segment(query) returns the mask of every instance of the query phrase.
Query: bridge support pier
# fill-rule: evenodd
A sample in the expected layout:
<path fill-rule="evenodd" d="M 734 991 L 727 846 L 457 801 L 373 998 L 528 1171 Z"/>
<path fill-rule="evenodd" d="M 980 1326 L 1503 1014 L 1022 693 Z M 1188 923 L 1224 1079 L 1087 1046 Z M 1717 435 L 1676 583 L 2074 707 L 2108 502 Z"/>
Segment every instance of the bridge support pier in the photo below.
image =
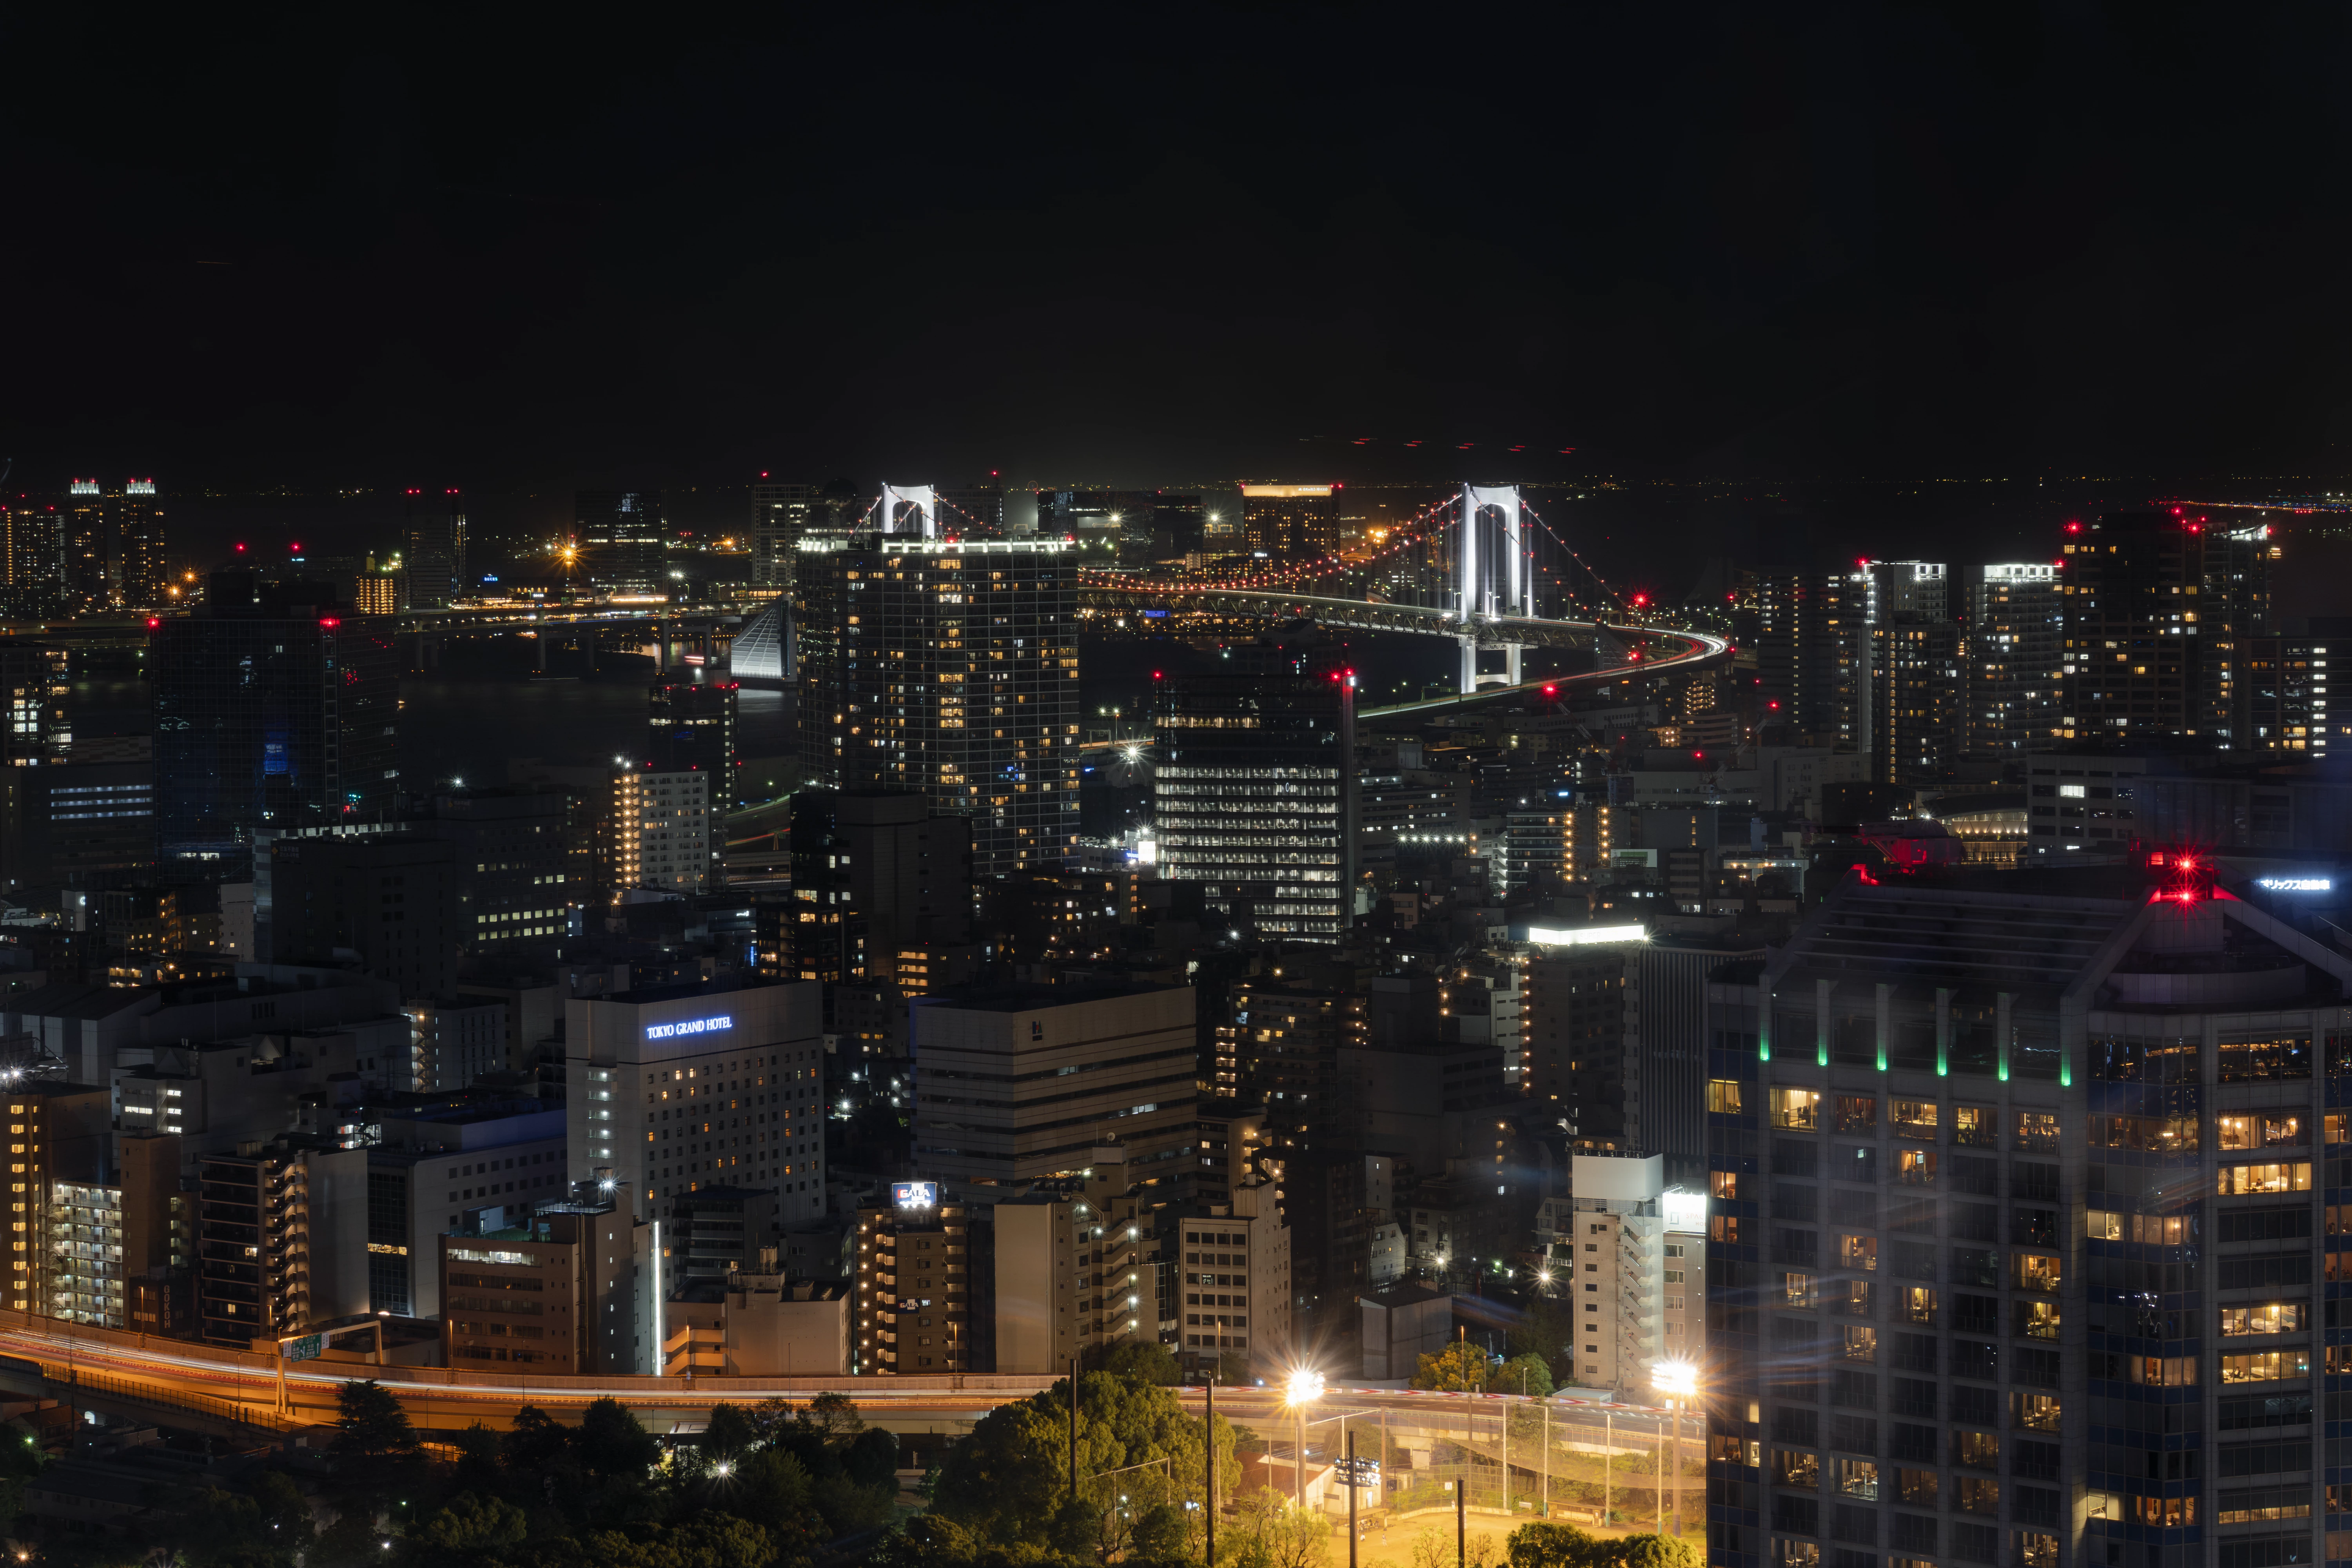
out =
<path fill-rule="evenodd" d="M 1462 636 L 1457 638 L 1459 649 L 1458 693 L 1464 695 L 1475 694 L 1477 687 L 1478 643 L 1473 636 Z"/>
<path fill-rule="evenodd" d="M 1522 661 L 1523 645 L 1511 644 L 1505 647 L 1507 660 L 1506 668 L 1507 671 L 1506 685 L 1516 687 L 1522 682 Z"/>

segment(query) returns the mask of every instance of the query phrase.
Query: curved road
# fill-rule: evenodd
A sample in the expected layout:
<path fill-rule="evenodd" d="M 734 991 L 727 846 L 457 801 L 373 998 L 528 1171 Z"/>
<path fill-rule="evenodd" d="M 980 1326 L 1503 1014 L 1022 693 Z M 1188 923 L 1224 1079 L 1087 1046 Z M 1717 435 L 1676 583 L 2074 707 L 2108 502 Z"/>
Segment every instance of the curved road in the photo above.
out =
<path fill-rule="evenodd" d="M 267 1357 L 119 1331 L 37 1327 L 12 1312 L 0 1326 L 0 1353 L 38 1363 L 55 1394 L 79 1384 L 93 1399 L 175 1405 L 263 1426 L 332 1424 L 338 1387 L 349 1380 L 373 1377 L 395 1395 L 421 1430 L 457 1430 L 478 1421 L 496 1429 L 509 1425 L 515 1408 L 527 1403 L 561 1415 L 607 1395 L 618 1399 L 656 1431 L 698 1427 L 717 1402 L 749 1403 L 778 1395 L 803 1401 L 827 1390 L 852 1394 L 868 1421 L 900 1430 L 965 1426 L 997 1406 L 1050 1388 L 1051 1378 L 996 1375 L 927 1378 L 814 1378 L 527 1377 L 467 1371 L 315 1361 L 290 1363 L 285 1370 L 288 1413 L 278 1412 L 277 1368 Z M 1308 1416 L 1318 1426 L 1343 1414 L 1383 1415 L 1404 1428 L 1465 1429 L 1495 1419 L 1512 1398 L 1332 1386 Z M 1656 1430 L 1664 1412 L 1570 1393 L 1549 1400 L 1554 1423 L 1601 1425 L 1604 1415 L 1622 1431 Z M 1239 1387 L 1217 1392 L 1219 1412 L 1277 1438 L 1293 1422 L 1279 1388 Z M 1199 1407 L 1201 1389 L 1179 1390 L 1188 1406 Z"/>

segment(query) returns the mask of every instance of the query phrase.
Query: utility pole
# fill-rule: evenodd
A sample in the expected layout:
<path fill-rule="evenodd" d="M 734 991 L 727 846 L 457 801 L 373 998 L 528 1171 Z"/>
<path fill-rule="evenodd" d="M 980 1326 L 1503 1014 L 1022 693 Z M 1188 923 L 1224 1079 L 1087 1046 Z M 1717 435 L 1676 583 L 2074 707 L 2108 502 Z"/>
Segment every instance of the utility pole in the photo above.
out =
<path fill-rule="evenodd" d="M 1456 1484 L 1457 1521 L 1457 1568 L 1466 1568 L 1466 1493 L 1469 1470 L 1468 1458 L 1466 1450 L 1461 1480 Z"/>
<path fill-rule="evenodd" d="M 1068 1464 L 1070 1500 L 1075 1503 L 1078 1500 L 1077 1479 L 1078 1363 L 1078 1359 L 1074 1356 L 1070 1363 L 1069 1384 L 1069 1445 Z"/>
<path fill-rule="evenodd" d="M 1601 1523 L 1604 1528 L 1609 1521 L 1611 1477 L 1613 1467 L 1613 1436 L 1611 1413 L 1604 1407 L 1603 1499 Z"/>
<path fill-rule="evenodd" d="M 1360 1479 L 1353 1431 L 1347 1435 L 1347 1454 L 1349 1549 L 1349 1568 L 1358 1568 L 1358 1494 Z"/>
<path fill-rule="evenodd" d="M 1204 1415 L 1205 1493 L 1204 1519 L 1206 1548 L 1204 1562 L 1210 1568 L 1215 1563 L 1214 1541 L 1216 1509 L 1216 1471 L 1213 1425 L 1213 1390 L 1215 1374 L 1212 1371 L 1204 1386 L 1205 1411 Z"/>

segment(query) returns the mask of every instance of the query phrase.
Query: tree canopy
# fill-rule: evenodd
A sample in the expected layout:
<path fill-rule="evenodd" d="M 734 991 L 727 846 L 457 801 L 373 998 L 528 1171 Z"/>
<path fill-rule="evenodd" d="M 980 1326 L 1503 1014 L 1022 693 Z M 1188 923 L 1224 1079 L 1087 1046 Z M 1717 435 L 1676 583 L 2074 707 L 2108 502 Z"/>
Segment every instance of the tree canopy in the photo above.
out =
<path fill-rule="evenodd" d="M 1411 1383 L 1413 1388 L 1458 1392 L 1483 1392 L 1494 1361 L 1484 1349 L 1458 1339 L 1436 1353 L 1421 1355 Z"/>
<path fill-rule="evenodd" d="M 1077 1460 L 1080 1498 L 1111 1532 L 1121 1537 L 1156 1506 L 1202 1502 L 1205 1490 L 1202 1423 L 1185 1414 L 1173 1391 L 1136 1377 L 1104 1372 L 1080 1375 Z M 979 1422 L 971 1436 L 950 1450 L 933 1486 L 934 1513 L 976 1535 L 1001 1542 L 1045 1543 L 1068 1497 L 1069 1385 L 1066 1379 L 1045 1393 L 997 1408 Z M 1240 1481 L 1240 1465 L 1234 1457 L 1234 1429 L 1220 1416 L 1213 1434 L 1220 1498 L 1231 1500 Z"/>

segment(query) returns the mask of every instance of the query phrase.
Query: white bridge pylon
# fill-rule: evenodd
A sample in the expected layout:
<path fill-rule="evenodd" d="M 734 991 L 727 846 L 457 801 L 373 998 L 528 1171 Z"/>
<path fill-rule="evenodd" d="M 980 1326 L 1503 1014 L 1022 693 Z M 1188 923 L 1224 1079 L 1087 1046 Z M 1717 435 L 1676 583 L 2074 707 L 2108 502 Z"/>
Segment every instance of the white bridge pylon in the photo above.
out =
<path fill-rule="evenodd" d="M 1476 625 L 1504 617 L 1534 617 L 1533 575 L 1522 533 L 1523 510 L 1517 487 L 1484 487 L 1465 483 L 1456 526 L 1460 530 L 1448 608 L 1464 629 L 1457 637 L 1460 656 L 1458 690 L 1465 695 L 1475 691 L 1478 684 Z M 1522 644 L 1506 644 L 1505 684 L 1517 685 L 1521 681 Z"/>
<path fill-rule="evenodd" d="M 927 540 L 940 537 L 936 488 L 931 485 L 898 485 L 883 483 L 877 513 L 877 532 L 886 535 L 903 533 L 913 534 Z M 910 509 L 903 521 L 897 511 L 901 503 Z"/>

